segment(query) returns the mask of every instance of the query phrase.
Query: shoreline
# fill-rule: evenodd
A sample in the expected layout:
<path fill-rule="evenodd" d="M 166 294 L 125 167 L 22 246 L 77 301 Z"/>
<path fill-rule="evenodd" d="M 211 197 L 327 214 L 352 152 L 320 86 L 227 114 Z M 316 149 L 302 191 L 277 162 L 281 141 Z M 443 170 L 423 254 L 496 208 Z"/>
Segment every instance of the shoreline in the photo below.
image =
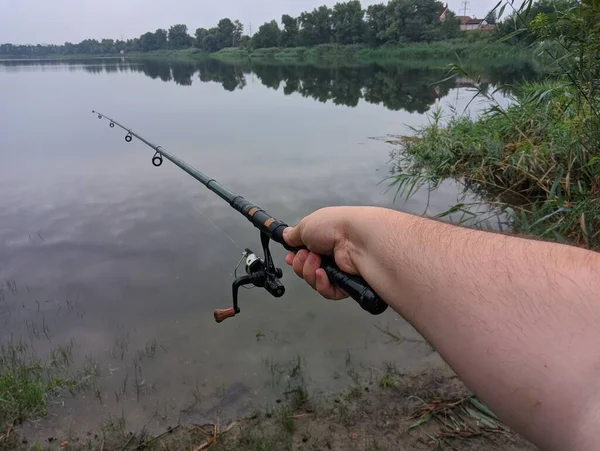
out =
<path fill-rule="evenodd" d="M 511 451 L 536 449 L 496 418 L 494 414 L 471 394 L 450 368 L 444 365 L 420 372 L 401 373 L 392 366 L 380 370 L 381 376 L 369 381 L 360 381 L 341 391 L 312 398 L 300 384 L 285 392 L 280 403 L 255 410 L 251 415 L 233 420 L 220 417 L 217 411 L 213 423 L 197 424 L 193 422 L 162 418 L 155 413 L 143 427 L 132 426 L 124 415 L 109 418 L 94 430 L 83 432 L 68 430 L 46 432 L 43 438 L 33 435 L 31 428 L 16 426 L 0 443 L 0 450 L 62 449 L 77 450 L 112 449 L 202 449 L 229 450 L 329 449 L 337 450 L 358 449 L 429 449 L 433 446 L 449 446 L 455 449 L 476 450 L 484 446 Z"/>
<path fill-rule="evenodd" d="M 0 61 L 29 61 L 95 59 L 108 59 L 115 58 L 200 61 L 214 59 L 232 63 L 249 61 L 256 62 L 275 62 L 283 64 L 346 63 L 364 64 L 381 62 L 396 63 L 433 63 L 440 64 L 461 61 L 465 63 L 479 65 L 500 60 L 521 61 L 537 61 L 533 51 L 524 47 L 515 47 L 507 44 L 490 42 L 488 38 L 480 41 L 462 39 L 449 41 L 426 43 L 398 44 L 375 48 L 369 48 L 357 45 L 347 45 L 325 44 L 312 47 L 270 48 L 250 50 L 239 48 L 227 48 L 214 53 L 207 53 L 194 47 L 178 50 L 159 50 L 144 52 L 127 53 L 122 55 L 110 54 L 94 55 L 90 54 L 37 56 L 33 58 L 25 57 L 1 57 Z"/>

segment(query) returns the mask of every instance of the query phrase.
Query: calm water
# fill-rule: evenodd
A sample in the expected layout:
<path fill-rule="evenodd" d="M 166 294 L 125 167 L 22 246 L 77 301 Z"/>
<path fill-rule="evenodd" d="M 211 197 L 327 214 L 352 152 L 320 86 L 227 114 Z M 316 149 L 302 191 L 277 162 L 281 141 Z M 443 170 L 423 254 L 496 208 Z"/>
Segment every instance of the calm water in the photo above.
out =
<path fill-rule="evenodd" d="M 285 268 L 286 296 L 276 300 L 262 290 L 240 291 L 241 315 L 218 326 L 212 319 L 212 310 L 230 306 L 233 270 L 240 257 L 239 247 L 261 248 L 256 230 L 222 201 L 168 162 L 158 169 L 151 166 L 152 151 L 136 140 L 127 145 L 122 132 L 89 113 L 96 108 L 167 148 L 284 221 L 294 223 L 317 208 L 333 205 L 379 205 L 415 213 L 436 215 L 452 206 L 460 192 L 451 182 L 434 193 L 420 192 L 406 203 L 396 202 L 382 181 L 390 173 L 390 146 L 378 138 L 411 132 L 409 127 L 427 123 L 427 113 L 437 104 L 464 108 L 472 97 L 469 80 L 451 80 L 436 85 L 445 73 L 378 65 L 335 69 L 309 67 L 233 66 L 213 61 L 193 64 L 98 60 L 77 62 L 0 62 L 0 280 L 16 281 L 16 290 L 5 285 L 0 306 L 3 340 L 13 333 L 22 335 L 42 354 L 52 347 L 72 341 L 76 367 L 95 361 L 101 373 L 96 384 L 103 403 L 89 394 L 54 405 L 51 418 L 34 426 L 88 429 L 112 414 L 124 412 L 132 424 L 144 424 L 157 409 L 163 422 L 214 420 L 217 409 L 229 418 L 276 401 L 295 382 L 287 370 L 300 358 L 303 378 L 312 394 L 337 390 L 360 378 L 361 384 L 376 379 L 384 362 L 392 362 L 402 370 L 415 370 L 439 363 L 437 356 L 419 342 L 396 343 L 380 330 L 418 340 L 418 335 L 392 311 L 376 318 L 364 313 L 353 301 L 334 303 L 324 301 Z M 514 73 L 506 72 L 484 77 L 492 85 L 513 81 Z M 283 265 L 283 251 L 274 248 L 276 262 Z M 469 108 L 473 115 L 484 105 L 475 101 Z"/>

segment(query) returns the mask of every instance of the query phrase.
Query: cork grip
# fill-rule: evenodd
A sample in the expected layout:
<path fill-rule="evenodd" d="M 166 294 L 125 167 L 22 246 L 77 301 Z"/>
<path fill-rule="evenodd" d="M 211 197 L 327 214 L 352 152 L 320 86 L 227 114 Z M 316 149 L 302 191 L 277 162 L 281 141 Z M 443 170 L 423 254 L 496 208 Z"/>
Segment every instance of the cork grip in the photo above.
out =
<path fill-rule="evenodd" d="M 219 323 L 227 319 L 235 316 L 236 314 L 235 310 L 232 306 L 232 308 L 224 309 L 218 309 L 214 311 L 214 317 L 216 322 Z"/>

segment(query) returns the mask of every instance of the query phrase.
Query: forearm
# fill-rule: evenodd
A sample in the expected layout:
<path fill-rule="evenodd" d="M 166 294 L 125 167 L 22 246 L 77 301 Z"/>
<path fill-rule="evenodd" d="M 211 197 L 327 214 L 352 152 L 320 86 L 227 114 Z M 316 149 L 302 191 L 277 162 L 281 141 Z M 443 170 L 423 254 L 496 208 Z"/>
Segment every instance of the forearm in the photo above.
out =
<path fill-rule="evenodd" d="M 383 209 L 364 209 L 359 219 L 349 224 L 347 232 L 353 247 L 352 258 L 360 273 L 386 301 L 428 339 L 470 387 L 500 415 L 515 427 L 548 448 L 574 449 L 576 436 L 583 437 L 585 431 L 579 431 L 581 417 L 594 411 L 598 396 L 600 368 L 600 259 L 597 254 L 576 248 L 462 228 Z"/>

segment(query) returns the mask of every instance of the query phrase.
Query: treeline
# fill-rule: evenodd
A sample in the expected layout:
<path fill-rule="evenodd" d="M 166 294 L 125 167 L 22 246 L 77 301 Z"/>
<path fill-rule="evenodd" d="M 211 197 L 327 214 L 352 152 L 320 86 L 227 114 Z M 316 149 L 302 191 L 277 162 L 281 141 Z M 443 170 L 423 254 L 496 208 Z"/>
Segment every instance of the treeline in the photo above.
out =
<path fill-rule="evenodd" d="M 387 3 L 374 4 L 363 9 L 360 0 L 352 0 L 338 3 L 333 7 L 321 6 L 309 12 L 303 12 L 297 17 L 284 14 L 279 22 L 274 20 L 261 25 L 253 36 L 244 35 L 244 27 L 240 21 L 223 17 L 214 28 L 198 28 L 192 37 L 184 24 L 173 25 L 168 30 L 162 29 L 145 33 L 137 38 L 125 40 L 101 39 L 86 39 L 77 44 L 67 42 L 63 45 L 22 45 L 0 44 L 0 55 L 32 57 L 55 55 L 104 55 L 161 50 L 176 50 L 194 47 L 207 52 L 216 52 L 224 48 L 237 47 L 252 49 L 279 47 L 310 47 L 323 44 L 358 45 L 377 47 L 388 44 L 438 41 L 457 37 L 461 34 L 459 21 L 453 13 L 449 12 L 443 21 L 439 19 L 445 3 L 434 0 L 391 0 Z M 528 19 L 515 11 L 498 24 L 499 35 L 511 41 L 533 42 L 533 37 L 529 31 L 530 23 L 539 13 L 551 14 L 557 10 L 565 10 L 566 5 L 574 5 L 578 0 L 541 0 L 532 4 Z M 495 21 L 496 11 L 488 15 L 490 22 Z"/>
<path fill-rule="evenodd" d="M 244 28 L 240 21 L 223 18 L 213 29 L 198 28 L 193 36 L 189 35 L 187 26 L 183 24 L 172 25 L 169 30 L 161 29 L 146 33 L 135 39 L 124 40 L 102 39 L 87 39 L 77 44 L 68 42 L 63 45 L 22 45 L 0 44 L 0 55 L 31 57 L 53 55 L 73 55 L 77 54 L 102 55 L 118 54 L 122 52 L 143 52 L 169 49 L 174 50 L 195 47 L 207 52 L 215 52 L 228 47 L 257 48 L 311 46 L 330 43 L 343 44 L 359 44 L 374 47 L 389 43 L 432 41 L 456 37 L 460 34 L 459 22 L 451 12 L 443 22 L 439 17 L 444 8 L 444 3 L 434 0 L 392 0 L 387 3 L 376 4 L 364 9 L 358 0 L 337 3 L 334 7 L 322 6 L 293 17 L 287 14 L 282 16 L 281 24 L 274 20 L 261 25 L 252 37 L 244 34 Z"/>
<path fill-rule="evenodd" d="M 194 39 L 190 36 L 186 24 L 178 24 L 170 27 L 168 31 L 163 29 L 158 29 L 154 32 L 143 33 L 139 38 L 124 40 L 103 39 L 99 41 L 95 39 L 86 39 L 76 44 L 68 42 L 62 45 L 24 45 L 0 44 L 0 55 L 28 57 L 36 57 L 58 55 L 105 55 L 118 54 L 122 52 L 143 52 L 162 49 L 180 49 L 187 48 L 193 45 Z"/>
<path fill-rule="evenodd" d="M 311 12 L 305 12 L 296 17 L 282 15 L 281 26 L 274 20 L 261 26 L 251 40 L 252 48 L 312 46 L 331 43 L 344 45 L 361 44 L 372 47 L 394 43 L 432 41 L 457 37 L 460 33 L 459 21 L 453 13 L 448 14 L 443 22 L 439 18 L 444 9 L 444 3 L 434 0 L 392 0 L 385 4 L 370 5 L 365 11 L 359 0 L 354 0 L 342 3 L 338 3 L 332 8 L 325 6 L 318 7 Z"/>

